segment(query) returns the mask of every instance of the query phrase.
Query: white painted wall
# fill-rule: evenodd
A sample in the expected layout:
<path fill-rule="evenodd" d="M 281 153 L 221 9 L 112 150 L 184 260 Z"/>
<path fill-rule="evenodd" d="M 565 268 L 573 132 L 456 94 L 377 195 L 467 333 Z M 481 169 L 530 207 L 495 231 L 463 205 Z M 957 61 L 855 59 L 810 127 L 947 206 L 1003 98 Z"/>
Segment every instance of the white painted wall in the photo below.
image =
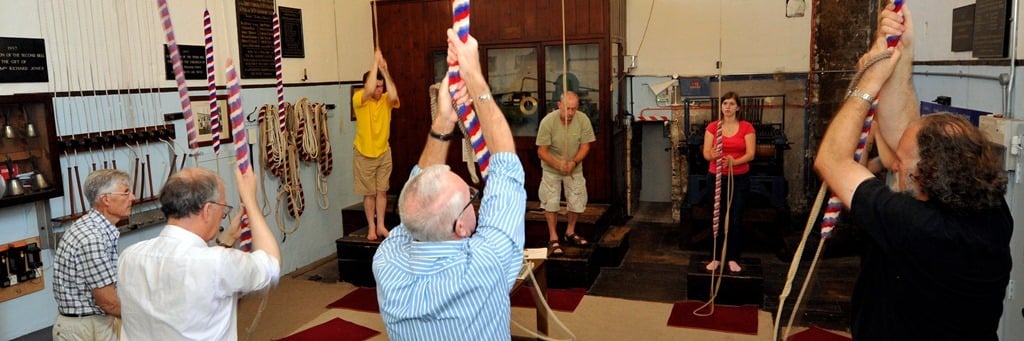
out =
<path fill-rule="evenodd" d="M 50 83 L 0 83 L 0 96 L 38 92 L 122 89 L 146 89 L 175 87 L 174 80 L 164 80 L 162 48 L 164 42 L 155 1 L 114 0 L 66 1 L 0 1 L 0 37 L 45 38 L 48 57 Z M 327 183 L 330 208 L 318 208 L 314 167 L 300 167 L 307 205 L 299 229 L 282 244 L 283 272 L 289 272 L 328 256 L 335 251 L 334 240 L 341 236 L 340 209 L 362 200 L 352 193 L 351 142 L 354 138 L 354 125 L 349 120 L 350 86 L 337 84 L 301 86 L 303 74 L 309 76 L 305 83 L 335 83 L 361 80 L 372 55 L 371 8 L 367 0 L 280 0 L 280 6 L 302 9 L 303 30 L 306 58 L 283 60 L 286 101 L 294 102 L 302 96 L 316 102 L 334 103 L 338 107 L 329 114 L 335 168 Z M 182 111 L 175 92 L 156 95 L 142 94 L 65 98 L 55 100 L 54 107 L 59 135 L 163 124 L 163 114 Z M 0 303 L 0 339 L 11 339 L 51 325 L 57 313 L 52 291 L 52 250 L 43 250 L 46 287 L 43 291 Z M 169 169 L 171 155 L 186 153 L 185 125 L 180 120 L 175 122 L 178 132 L 173 153 L 165 144 L 151 144 L 134 151 L 127 148 L 61 157 L 61 170 L 79 164 L 84 179 L 91 163 L 116 159 L 121 169 L 130 168 L 136 155 L 151 154 L 155 188 L 160 188 Z M 229 55 L 238 56 L 233 1 L 211 1 L 218 71 L 218 85 L 225 85 L 223 71 Z M 170 10 L 179 44 L 203 45 L 202 14 L 205 0 L 171 0 Z M 40 235 L 34 204 L 0 209 L 0 244 Z M 199 166 L 217 170 L 227 180 L 228 200 L 233 206 L 238 200 L 231 174 L 230 153 L 224 152 L 217 158 L 207 146 L 201 149 Z M 247 112 L 260 105 L 276 101 L 274 87 L 243 89 L 243 108 Z M 279 242 L 283 234 L 274 226 L 277 179 L 270 177 L 264 184 L 272 207 L 266 213 Z M 162 225 L 123 234 L 119 249 L 158 234 Z M 47 201 L 54 217 L 71 213 L 65 197 Z M 242 79 L 243 86 L 273 84 L 274 79 Z M 204 80 L 187 81 L 190 87 L 206 86 Z M 295 227 L 294 219 L 286 218 L 285 228 Z M 189 93 L 193 96 L 206 95 L 201 91 Z M 133 18 L 126 21 L 113 20 L 119 17 Z"/>
<path fill-rule="evenodd" d="M 754 74 L 784 72 L 805 72 L 809 67 L 810 11 L 803 17 L 789 18 L 785 16 L 785 1 L 741 0 L 726 1 L 712 0 L 629 0 L 627 4 L 627 54 L 638 55 L 638 66 L 631 74 L 639 76 L 663 76 L 675 73 L 686 76 L 719 74 L 714 62 L 722 61 L 722 74 Z"/>

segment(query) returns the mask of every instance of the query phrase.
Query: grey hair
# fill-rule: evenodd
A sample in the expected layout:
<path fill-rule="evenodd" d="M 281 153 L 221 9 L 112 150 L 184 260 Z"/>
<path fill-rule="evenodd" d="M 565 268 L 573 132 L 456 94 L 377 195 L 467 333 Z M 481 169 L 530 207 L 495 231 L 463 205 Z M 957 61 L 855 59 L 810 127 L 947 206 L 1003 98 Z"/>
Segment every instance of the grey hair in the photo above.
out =
<path fill-rule="evenodd" d="M 161 209 L 167 218 L 184 218 L 200 212 L 207 202 L 216 202 L 219 196 L 219 177 L 209 169 L 191 168 L 176 173 L 168 179 L 160 193 Z"/>
<path fill-rule="evenodd" d="M 468 199 L 463 193 L 456 193 L 450 196 L 447 202 L 438 202 L 437 198 L 443 193 L 447 186 L 444 177 L 449 171 L 449 165 L 434 165 L 426 168 L 419 174 L 411 178 L 404 186 L 399 198 L 399 210 L 402 223 L 413 238 L 419 241 L 442 241 L 451 240 L 451 224 L 462 214 L 460 210 Z"/>
<path fill-rule="evenodd" d="M 100 169 L 91 173 L 87 178 L 85 182 L 83 192 L 86 196 L 86 200 L 94 206 L 99 198 L 104 194 L 110 193 L 119 185 L 129 186 L 130 180 L 130 176 L 124 171 L 113 169 Z"/>

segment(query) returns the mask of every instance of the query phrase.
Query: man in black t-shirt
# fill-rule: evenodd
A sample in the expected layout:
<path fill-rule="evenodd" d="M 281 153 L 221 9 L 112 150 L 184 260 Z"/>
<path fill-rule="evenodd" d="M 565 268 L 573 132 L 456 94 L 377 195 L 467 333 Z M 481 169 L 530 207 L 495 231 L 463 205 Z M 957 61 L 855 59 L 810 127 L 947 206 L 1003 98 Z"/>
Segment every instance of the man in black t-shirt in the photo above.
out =
<path fill-rule="evenodd" d="M 873 46 L 861 59 L 861 67 L 868 68 L 839 110 L 824 136 L 815 161 L 815 168 L 829 187 L 850 211 L 848 218 L 864 230 L 871 245 L 863 260 L 861 273 L 853 294 L 853 335 L 856 340 L 944 340 L 950 339 L 995 340 L 1012 262 L 1009 246 L 1013 223 L 1005 198 L 1007 180 L 1000 159 L 982 133 L 963 118 L 949 114 L 936 114 L 920 117 L 917 99 L 911 80 L 913 31 L 910 11 L 905 7 L 897 14 L 890 5 L 883 10 Z M 855 145 L 867 113 L 879 93 L 885 93 L 876 103 L 877 145 L 882 162 L 896 177 L 890 190 L 865 167 L 853 160 Z M 896 48 L 886 48 L 885 36 L 903 36 Z M 877 58 L 882 59 L 872 66 L 862 64 Z"/>

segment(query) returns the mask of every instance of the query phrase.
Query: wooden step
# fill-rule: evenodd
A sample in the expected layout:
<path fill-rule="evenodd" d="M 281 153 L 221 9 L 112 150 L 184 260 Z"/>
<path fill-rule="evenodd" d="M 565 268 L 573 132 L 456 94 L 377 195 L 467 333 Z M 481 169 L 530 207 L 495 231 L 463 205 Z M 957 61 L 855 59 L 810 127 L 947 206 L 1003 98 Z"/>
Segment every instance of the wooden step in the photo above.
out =
<path fill-rule="evenodd" d="M 374 241 L 370 241 L 365 238 L 369 230 L 365 225 L 364 227 L 336 240 L 339 275 L 339 280 L 363 287 L 375 287 L 376 285 L 372 270 L 372 265 L 373 257 L 380 243 L 380 239 Z"/>
<path fill-rule="evenodd" d="M 588 204 L 586 208 L 577 221 L 575 233 L 593 243 L 603 236 L 608 225 L 608 213 L 610 205 L 604 204 Z M 543 209 L 539 207 L 540 203 L 536 201 L 528 201 L 526 207 L 525 225 L 526 247 L 546 247 L 549 237 L 547 224 Z M 560 238 L 564 237 L 567 226 L 567 212 L 563 203 L 557 216 L 556 233 Z"/>
<path fill-rule="evenodd" d="M 600 267 L 593 259 L 594 250 L 593 246 L 583 247 L 567 246 L 563 244 L 562 248 L 564 252 L 561 256 L 549 255 L 546 263 L 549 288 L 589 288 L 593 283 L 600 271 Z"/>
<path fill-rule="evenodd" d="M 764 303 L 764 286 L 763 269 L 759 258 L 741 258 L 739 263 L 743 270 L 738 273 L 729 273 L 727 263 L 719 266 L 725 266 L 725 271 L 721 273 L 721 282 L 715 302 L 728 305 L 742 305 L 753 304 L 763 307 Z M 687 299 L 692 300 L 708 301 L 709 297 L 712 273 L 705 269 L 710 260 L 708 256 L 691 256 L 690 264 L 687 275 Z M 716 272 L 716 276 L 720 273 Z"/>
<path fill-rule="evenodd" d="M 628 239 L 631 228 L 624 226 L 611 226 L 606 231 L 601 238 L 597 241 L 595 251 L 594 260 L 600 267 L 617 267 L 621 265 L 626 253 L 629 249 L 629 243 Z"/>

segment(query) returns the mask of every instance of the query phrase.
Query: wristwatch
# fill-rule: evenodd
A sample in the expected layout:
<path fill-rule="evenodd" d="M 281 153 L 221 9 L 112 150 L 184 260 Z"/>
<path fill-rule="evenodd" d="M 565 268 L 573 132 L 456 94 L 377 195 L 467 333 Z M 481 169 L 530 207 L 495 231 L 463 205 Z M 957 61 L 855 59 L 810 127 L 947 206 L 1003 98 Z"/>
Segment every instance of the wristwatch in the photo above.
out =
<path fill-rule="evenodd" d="M 434 138 L 441 141 L 448 141 L 452 138 L 454 130 L 453 131 L 446 134 L 442 134 L 435 132 L 432 130 L 430 130 L 429 135 L 432 138 Z"/>

